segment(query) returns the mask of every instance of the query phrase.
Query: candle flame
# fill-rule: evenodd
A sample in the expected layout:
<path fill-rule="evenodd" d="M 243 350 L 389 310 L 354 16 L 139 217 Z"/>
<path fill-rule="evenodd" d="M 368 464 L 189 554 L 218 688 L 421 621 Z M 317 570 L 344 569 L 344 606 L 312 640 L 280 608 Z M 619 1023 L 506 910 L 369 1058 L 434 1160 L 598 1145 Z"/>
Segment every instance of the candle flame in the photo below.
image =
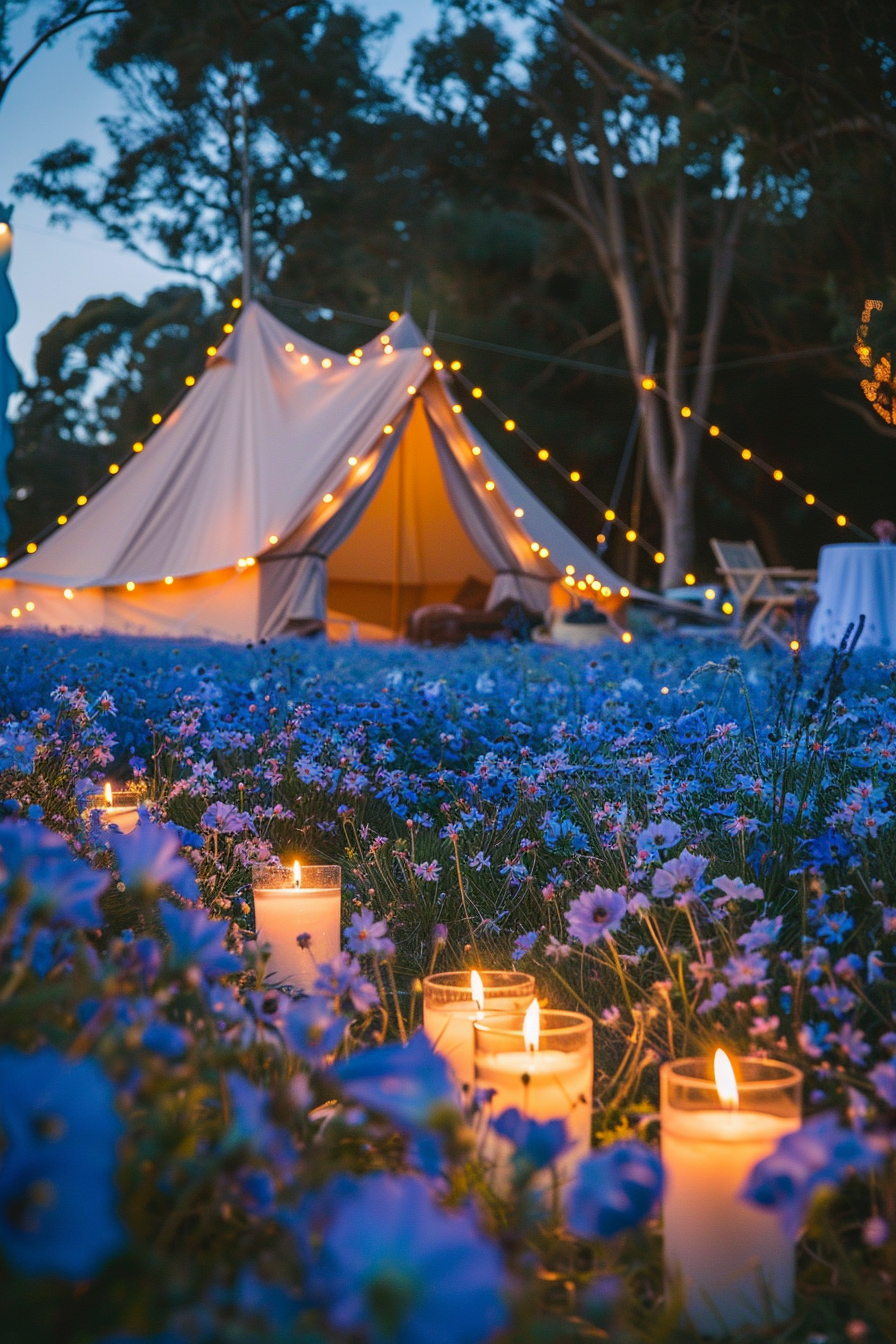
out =
<path fill-rule="evenodd" d="M 293 864 L 294 886 L 298 888 L 301 886 L 301 867 L 300 863 L 297 859 Z"/>
<path fill-rule="evenodd" d="M 537 998 L 533 1000 L 524 1016 L 523 1025 L 523 1036 L 526 1052 L 536 1052 L 539 1047 L 540 1023 L 540 1011 Z"/>
<path fill-rule="evenodd" d="M 484 1009 L 484 988 L 482 979 L 478 971 L 474 969 L 471 974 L 471 997 L 477 1008 L 481 1011 Z"/>
<path fill-rule="evenodd" d="M 107 806 L 111 806 L 113 801 L 112 789 L 111 784 L 107 781 L 104 787 L 104 795 Z"/>
<path fill-rule="evenodd" d="M 722 1108 L 728 1110 L 737 1110 L 739 1105 L 739 1093 L 731 1060 L 724 1050 L 719 1047 L 714 1054 L 714 1069 L 715 1083 Z"/>

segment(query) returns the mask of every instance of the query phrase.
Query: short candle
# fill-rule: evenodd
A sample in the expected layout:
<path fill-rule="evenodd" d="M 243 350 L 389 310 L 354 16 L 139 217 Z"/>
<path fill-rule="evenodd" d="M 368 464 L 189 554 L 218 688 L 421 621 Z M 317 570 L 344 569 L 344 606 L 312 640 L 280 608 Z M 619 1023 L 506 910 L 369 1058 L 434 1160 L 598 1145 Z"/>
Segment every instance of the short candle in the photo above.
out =
<path fill-rule="evenodd" d="M 101 794 L 89 795 L 86 801 L 86 811 L 100 810 L 102 822 L 107 825 L 115 825 L 123 834 L 128 834 L 134 830 L 139 821 L 139 807 L 141 799 L 136 793 L 130 790 L 113 790 L 112 785 L 107 781 Z"/>
<path fill-rule="evenodd" d="M 317 974 L 317 965 L 331 960 L 338 955 L 341 945 L 341 868 L 336 865 L 302 865 L 298 862 L 288 866 L 273 862 L 253 865 L 253 894 L 258 945 L 269 944 L 270 952 L 266 974 L 276 984 L 285 984 L 304 991 L 313 989 Z M 300 946 L 298 940 L 303 935 L 309 935 L 307 948 Z"/>
<path fill-rule="evenodd" d="M 687 1059 L 664 1064 L 661 1070 L 661 1145 L 665 1176 L 663 1200 L 664 1258 L 668 1288 L 681 1290 L 688 1320 L 701 1334 L 721 1336 L 745 1326 L 758 1326 L 787 1319 L 793 1312 L 795 1250 L 774 1214 L 742 1199 L 740 1194 L 753 1167 L 774 1150 L 781 1137 L 800 1128 L 802 1074 L 793 1067 L 770 1060 L 748 1058 L 738 1059 L 736 1073 L 724 1051 L 718 1050 L 715 1059 Z"/>
<path fill-rule="evenodd" d="M 494 1011 L 523 1013 L 535 995 L 535 982 L 531 975 L 515 971 L 473 970 L 436 973 L 425 978 L 423 990 L 423 1023 L 426 1034 L 436 1050 L 449 1061 L 466 1100 L 472 1096 L 474 1084 L 474 1048 L 473 1023 L 486 1011 Z"/>
<path fill-rule="evenodd" d="M 579 1164 L 591 1149 L 593 1079 L 593 1022 L 585 1015 L 567 1011 L 541 1010 L 535 999 L 524 1014 L 487 1013 L 473 1024 L 476 1087 L 495 1090 L 489 1109 L 494 1117 L 512 1107 L 540 1122 L 561 1118 L 565 1122 L 570 1146 L 558 1160 L 555 1167 L 562 1183 L 571 1180 Z M 486 1144 L 497 1161 L 500 1180 L 502 1139 Z"/>

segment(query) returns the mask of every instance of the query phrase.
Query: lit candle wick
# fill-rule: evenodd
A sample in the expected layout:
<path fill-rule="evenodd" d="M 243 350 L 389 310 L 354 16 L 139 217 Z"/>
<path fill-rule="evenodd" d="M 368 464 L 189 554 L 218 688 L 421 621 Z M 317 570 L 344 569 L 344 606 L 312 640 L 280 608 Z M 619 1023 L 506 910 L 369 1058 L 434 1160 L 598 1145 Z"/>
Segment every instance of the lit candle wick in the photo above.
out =
<path fill-rule="evenodd" d="M 526 1051 L 533 1053 L 537 1051 L 539 1047 L 540 1023 L 540 1011 L 537 998 L 533 1000 L 524 1016 L 523 1025 L 523 1038 Z"/>
<path fill-rule="evenodd" d="M 714 1072 L 716 1088 L 721 1106 L 724 1110 L 735 1111 L 739 1108 L 739 1093 L 731 1060 L 723 1049 L 718 1048 L 714 1056 Z"/>
<path fill-rule="evenodd" d="M 107 781 L 104 786 L 104 794 L 106 805 L 111 806 L 113 802 L 113 797 L 111 784 Z"/>
<path fill-rule="evenodd" d="M 482 978 L 478 971 L 474 969 L 471 974 L 471 997 L 478 1010 L 484 1010 L 484 988 Z"/>
<path fill-rule="evenodd" d="M 301 868 L 300 863 L 297 859 L 293 864 L 294 886 L 297 888 L 301 887 Z"/>

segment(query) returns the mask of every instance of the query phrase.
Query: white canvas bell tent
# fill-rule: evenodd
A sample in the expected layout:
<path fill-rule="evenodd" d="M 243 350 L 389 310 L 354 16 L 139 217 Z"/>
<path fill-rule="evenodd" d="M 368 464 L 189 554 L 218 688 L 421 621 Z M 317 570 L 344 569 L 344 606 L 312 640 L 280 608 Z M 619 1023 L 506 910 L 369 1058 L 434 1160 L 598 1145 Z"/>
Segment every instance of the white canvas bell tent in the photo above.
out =
<path fill-rule="evenodd" d="M 0 584 L 0 619 L 6 624 L 157 635 L 252 639 L 308 629 L 311 622 L 326 622 L 334 635 L 353 626 L 361 636 L 392 638 L 416 606 L 450 600 L 470 577 L 489 586 L 488 608 L 511 596 L 533 611 L 546 612 L 568 565 L 618 592 L 622 581 L 532 494 L 453 406 L 448 388 L 420 331 L 406 314 L 354 356 L 342 356 L 298 335 L 254 301 L 173 413 L 110 481 L 32 552 L 10 564 Z"/>

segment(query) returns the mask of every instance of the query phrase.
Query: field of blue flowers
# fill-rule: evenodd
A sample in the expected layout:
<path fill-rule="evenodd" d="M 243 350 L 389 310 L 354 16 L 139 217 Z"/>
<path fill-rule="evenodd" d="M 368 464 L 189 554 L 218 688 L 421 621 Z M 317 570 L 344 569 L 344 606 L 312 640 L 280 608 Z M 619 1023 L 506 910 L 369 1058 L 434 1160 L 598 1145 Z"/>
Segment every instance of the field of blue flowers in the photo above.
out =
<path fill-rule="evenodd" d="M 27 634 L 0 636 L 0 1328 L 0 1341 L 186 1344 L 337 1341 L 412 1344 L 688 1339 L 662 1277 L 656 1113 L 660 1062 L 718 1046 L 793 1062 L 806 1073 L 806 1125 L 753 1175 L 752 1195 L 800 1238 L 797 1317 L 761 1338 L 804 1341 L 896 1339 L 894 937 L 896 933 L 896 665 L 873 653 L 739 654 L 659 637 L 588 653 L 501 644 L 436 651 L 281 642 L 245 648 Z M 479 1155 L 476 1103 L 462 1113 L 445 1066 L 419 1033 L 422 977 L 436 969 L 515 965 L 534 974 L 543 1002 L 589 1013 L 595 1030 L 594 1150 L 562 1210 L 535 1194 L 531 1178 L 557 1155 L 557 1133 L 517 1119 L 511 1189 L 495 1194 Z M 300 999 L 265 983 L 265 954 L 253 938 L 250 866 L 275 854 L 343 865 L 345 952 L 320 968 L 316 993 Z M 130 836 L 104 826 L 85 801 L 107 780 L 135 783 L 144 817 Z"/>

